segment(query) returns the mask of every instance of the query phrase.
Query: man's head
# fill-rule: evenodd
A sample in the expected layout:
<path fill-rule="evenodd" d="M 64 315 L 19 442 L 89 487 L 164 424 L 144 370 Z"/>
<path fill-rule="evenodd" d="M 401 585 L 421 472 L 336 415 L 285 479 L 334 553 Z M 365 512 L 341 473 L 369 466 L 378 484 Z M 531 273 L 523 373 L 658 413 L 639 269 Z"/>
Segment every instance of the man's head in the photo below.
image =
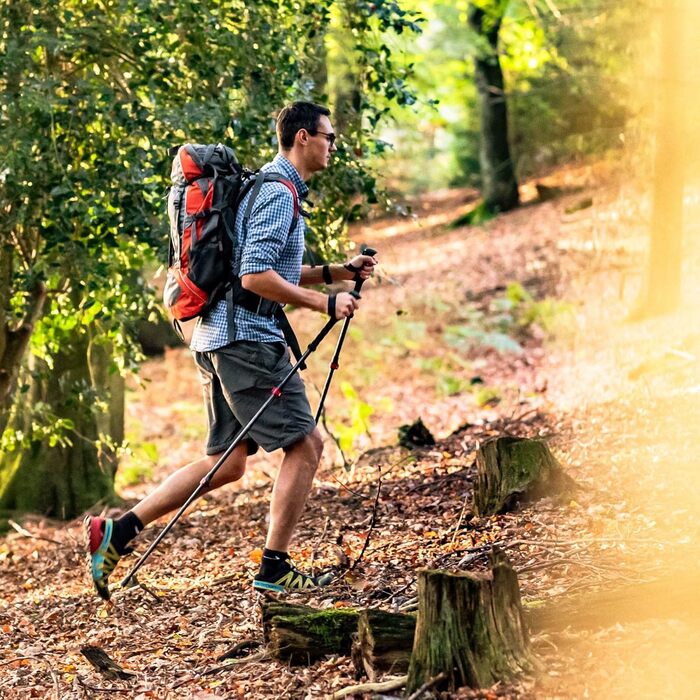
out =
<path fill-rule="evenodd" d="M 331 154 L 337 150 L 335 143 L 335 135 L 329 118 L 330 112 L 327 108 L 310 102 L 298 101 L 284 107 L 277 118 L 276 130 L 280 152 L 291 160 L 305 179 L 314 173 L 327 167 Z"/>

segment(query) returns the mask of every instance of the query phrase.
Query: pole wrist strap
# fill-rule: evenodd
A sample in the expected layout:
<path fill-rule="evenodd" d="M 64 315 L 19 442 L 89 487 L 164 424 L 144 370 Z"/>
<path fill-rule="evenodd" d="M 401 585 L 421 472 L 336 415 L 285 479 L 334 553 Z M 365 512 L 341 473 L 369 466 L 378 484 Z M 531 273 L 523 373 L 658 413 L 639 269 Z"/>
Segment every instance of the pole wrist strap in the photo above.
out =
<path fill-rule="evenodd" d="M 325 284 L 332 284 L 333 282 L 332 276 L 329 265 L 323 265 L 322 272 L 323 280 Z"/>
<path fill-rule="evenodd" d="M 336 296 L 337 295 L 333 294 L 328 296 L 328 301 L 327 312 L 331 319 L 336 319 Z"/>
<path fill-rule="evenodd" d="M 357 281 L 361 279 L 359 274 L 362 269 L 362 266 L 356 266 L 349 262 L 344 264 L 344 268 L 353 273 L 353 281 Z"/>

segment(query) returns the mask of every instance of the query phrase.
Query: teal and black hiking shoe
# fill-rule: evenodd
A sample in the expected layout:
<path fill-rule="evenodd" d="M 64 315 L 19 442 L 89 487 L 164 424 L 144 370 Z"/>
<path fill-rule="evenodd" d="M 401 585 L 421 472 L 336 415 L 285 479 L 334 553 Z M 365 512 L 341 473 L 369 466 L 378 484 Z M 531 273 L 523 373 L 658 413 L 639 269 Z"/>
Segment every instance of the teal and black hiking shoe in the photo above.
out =
<path fill-rule="evenodd" d="M 259 591 L 282 592 L 288 591 L 310 592 L 321 587 L 329 585 L 334 580 L 334 575 L 330 573 L 314 576 L 307 575 L 297 570 L 289 558 L 280 562 L 271 575 L 260 572 L 256 575 L 253 581 L 253 589 Z"/>
<path fill-rule="evenodd" d="M 110 595 L 108 584 L 108 578 L 121 558 L 112 541 L 113 529 L 113 520 L 94 516 L 87 516 L 84 521 L 84 529 L 85 541 L 88 557 L 88 562 L 91 579 L 98 594 L 103 600 L 110 600 Z"/>

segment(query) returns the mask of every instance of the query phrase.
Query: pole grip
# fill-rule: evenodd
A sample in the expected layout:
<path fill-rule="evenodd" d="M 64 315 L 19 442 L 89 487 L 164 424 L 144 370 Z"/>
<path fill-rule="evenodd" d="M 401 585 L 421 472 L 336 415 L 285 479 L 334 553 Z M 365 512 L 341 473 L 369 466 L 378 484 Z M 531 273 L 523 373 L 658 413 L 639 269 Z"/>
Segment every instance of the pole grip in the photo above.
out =
<path fill-rule="evenodd" d="M 365 247 L 361 249 L 361 254 L 370 256 L 372 257 L 378 253 L 375 249 L 369 247 Z M 358 278 L 355 283 L 355 286 L 353 291 L 359 294 L 361 290 L 363 284 L 365 280 Z"/>

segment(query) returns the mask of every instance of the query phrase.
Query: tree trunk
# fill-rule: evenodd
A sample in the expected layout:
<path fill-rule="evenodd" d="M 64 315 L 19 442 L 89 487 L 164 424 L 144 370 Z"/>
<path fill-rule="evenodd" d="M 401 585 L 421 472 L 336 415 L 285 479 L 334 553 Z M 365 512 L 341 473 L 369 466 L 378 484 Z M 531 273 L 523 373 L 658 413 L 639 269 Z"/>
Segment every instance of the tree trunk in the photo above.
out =
<path fill-rule="evenodd" d="M 12 249 L 8 245 L 2 251 L 0 262 L 0 437 L 4 432 L 10 416 L 20 369 L 24 360 L 34 326 L 41 314 L 46 296 L 46 287 L 41 283 L 36 284 L 29 299 L 24 318 L 18 323 L 11 320 L 7 314 L 12 285 Z"/>
<path fill-rule="evenodd" d="M 336 133 L 341 134 L 355 147 L 361 146 L 362 99 L 362 87 L 358 80 L 361 69 L 356 63 L 354 48 L 356 40 L 354 32 L 362 29 L 348 30 L 353 28 L 354 19 L 365 11 L 356 0 L 343 0 L 335 6 L 330 37 L 332 46 L 330 70 L 333 93 L 333 122 Z"/>
<path fill-rule="evenodd" d="M 477 515 L 492 515 L 510 510 L 519 502 L 536 500 L 545 496 L 567 494 L 577 487 L 575 482 L 564 472 L 543 441 L 511 437 L 502 437 L 488 440 L 478 449 L 476 458 L 477 474 L 474 495 L 474 504 Z"/>
<path fill-rule="evenodd" d="M 502 19 L 507 3 L 502 0 L 495 0 L 487 9 L 470 4 L 468 14 L 469 25 L 478 35 L 479 41 L 475 58 L 475 81 L 479 97 L 481 142 L 479 153 L 484 204 L 489 211 L 507 211 L 519 205 L 518 187 L 509 147 L 507 110 L 503 75 L 498 54 L 498 38 Z"/>
<path fill-rule="evenodd" d="M 667 313 L 676 309 L 680 302 L 681 288 L 683 221 L 684 151 L 686 135 L 684 131 L 686 104 L 685 92 L 688 88 L 682 82 L 684 71 L 683 50 L 686 20 L 679 3 L 670 3 L 664 6 L 661 22 L 661 76 L 658 100 L 653 188 L 653 208 L 651 237 L 648 268 L 644 297 L 639 311 L 644 317 Z"/>
<path fill-rule="evenodd" d="M 79 515 L 98 502 L 111 502 L 115 498 L 113 482 L 117 464 L 114 450 L 102 437 L 109 436 L 114 443 L 122 442 L 124 403 L 123 380 L 119 375 L 108 373 L 109 355 L 105 348 L 90 349 L 86 339 L 80 339 L 54 358 L 54 366 L 51 370 L 36 359 L 34 366 L 34 374 L 25 404 L 17 404 L 11 427 L 20 431 L 30 442 L 28 448 L 20 446 L 13 451 L 0 456 L 0 508 L 4 511 L 33 512 L 62 519 L 70 519 Z M 33 425 L 33 412 L 41 407 L 61 421 L 68 421 L 65 436 L 72 444 L 54 444 Z M 94 392 L 109 389 L 108 413 L 100 414 L 93 410 Z"/>
<path fill-rule="evenodd" d="M 378 674 L 387 673 L 398 675 L 407 673 L 415 636 L 416 620 L 415 615 L 389 613 L 379 610 L 365 610 L 360 613 L 357 630 L 357 639 L 352 648 L 352 656 L 358 674 L 366 674 L 372 682 Z"/>
<path fill-rule="evenodd" d="M 356 631 L 359 614 L 358 610 L 346 609 L 316 610 L 308 606 L 267 601 L 262 604 L 263 637 L 269 651 L 274 658 L 298 664 L 308 664 L 317 659 L 329 654 L 351 655 L 352 635 Z"/>
<path fill-rule="evenodd" d="M 495 682 L 512 680 L 532 667 L 529 649 L 529 641 L 523 620 L 519 589 L 516 575 L 505 556 L 499 552 L 492 554 L 491 572 L 487 574 L 452 573 L 426 570 L 419 572 L 418 583 L 419 607 L 415 639 L 408 675 L 407 691 L 411 693 L 443 672 L 446 677 L 444 683 L 451 692 L 463 686 L 476 688 L 491 687 Z"/>

